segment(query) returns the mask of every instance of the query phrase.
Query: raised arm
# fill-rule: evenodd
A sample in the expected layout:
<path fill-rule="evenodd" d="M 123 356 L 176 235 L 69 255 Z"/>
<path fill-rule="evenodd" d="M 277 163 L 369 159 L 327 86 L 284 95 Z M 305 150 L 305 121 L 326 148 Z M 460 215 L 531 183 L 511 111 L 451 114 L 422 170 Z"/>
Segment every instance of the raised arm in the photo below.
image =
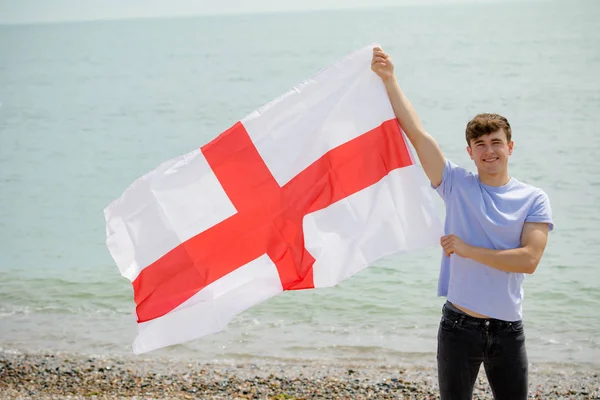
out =
<path fill-rule="evenodd" d="M 398 83 L 394 73 L 394 66 L 390 57 L 378 46 L 373 49 L 372 69 L 383 81 L 396 117 L 399 121 L 400 125 L 415 149 L 419 159 L 426 174 L 434 187 L 439 186 L 442 181 L 445 160 L 441 150 L 434 138 L 425 131 L 414 108 L 402 91 Z"/>

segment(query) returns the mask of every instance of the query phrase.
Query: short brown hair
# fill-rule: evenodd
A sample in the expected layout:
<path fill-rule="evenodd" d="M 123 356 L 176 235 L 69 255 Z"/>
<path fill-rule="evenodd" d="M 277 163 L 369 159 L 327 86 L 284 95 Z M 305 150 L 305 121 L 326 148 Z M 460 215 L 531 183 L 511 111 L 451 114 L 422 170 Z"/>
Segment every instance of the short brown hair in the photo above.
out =
<path fill-rule="evenodd" d="M 477 115 L 467 124 L 466 131 L 466 140 L 468 145 L 470 146 L 471 141 L 479 138 L 479 137 L 493 133 L 501 129 L 503 129 L 506 135 L 507 142 L 510 142 L 512 134 L 510 124 L 506 118 L 498 114 L 483 113 Z"/>

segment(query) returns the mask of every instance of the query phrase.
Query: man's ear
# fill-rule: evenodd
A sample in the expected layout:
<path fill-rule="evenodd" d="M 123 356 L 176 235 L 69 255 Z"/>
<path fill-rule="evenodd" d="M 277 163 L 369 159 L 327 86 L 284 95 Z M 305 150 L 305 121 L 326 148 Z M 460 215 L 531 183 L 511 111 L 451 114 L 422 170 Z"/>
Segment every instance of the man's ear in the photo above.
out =
<path fill-rule="evenodd" d="M 473 156 L 471 147 L 470 146 L 469 144 L 466 148 L 467 151 L 471 159 L 473 160 Z M 509 152 L 511 151 L 509 148 Z"/>
<path fill-rule="evenodd" d="M 513 140 L 512 142 L 511 140 L 508 144 L 508 154 L 511 155 L 512 155 L 514 144 Z"/>

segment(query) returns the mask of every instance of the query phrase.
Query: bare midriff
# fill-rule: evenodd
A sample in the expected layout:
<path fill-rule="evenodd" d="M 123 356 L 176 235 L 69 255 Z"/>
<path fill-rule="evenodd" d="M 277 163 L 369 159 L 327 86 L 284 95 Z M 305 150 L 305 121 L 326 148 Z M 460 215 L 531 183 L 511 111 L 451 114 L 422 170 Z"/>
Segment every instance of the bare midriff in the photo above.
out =
<path fill-rule="evenodd" d="M 457 305 L 453 303 L 452 303 L 454 306 L 455 307 L 467 314 L 473 317 L 477 318 L 481 318 L 486 319 L 490 317 L 488 316 L 477 313 L 468 309 Z"/>

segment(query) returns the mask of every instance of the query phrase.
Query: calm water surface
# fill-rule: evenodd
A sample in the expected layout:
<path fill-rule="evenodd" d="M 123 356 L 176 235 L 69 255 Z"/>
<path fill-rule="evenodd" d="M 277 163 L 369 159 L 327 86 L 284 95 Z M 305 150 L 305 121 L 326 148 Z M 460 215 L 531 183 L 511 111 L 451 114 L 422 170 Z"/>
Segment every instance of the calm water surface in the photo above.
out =
<path fill-rule="evenodd" d="M 134 180 L 163 161 L 203 145 L 239 119 L 352 50 L 379 41 L 395 60 L 398 78 L 423 119 L 426 127 L 439 141 L 446 155 L 458 164 L 471 167 L 463 137 L 465 123 L 478 112 L 500 112 L 511 120 L 516 147 L 511 162 L 511 175 L 545 189 L 551 198 L 556 227 L 537 273 L 526 278 L 524 312 L 531 361 L 587 364 L 600 368 L 600 227 L 600 139 L 599 130 L 600 86 L 600 3 L 593 1 L 566 2 L 517 2 L 418 7 L 377 10 L 13 26 L 0 26 L 0 347 L 6 349 L 79 352 L 95 354 L 129 354 L 135 331 L 131 285 L 119 273 L 104 244 L 103 209 Z M 212 360 L 275 359 L 337 360 L 346 359 L 385 362 L 433 362 L 438 320 L 443 299 L 435 297 L 441 249 L 433 248 L 406 256 L 385 259 L 335 288 L 282 294 L 238 316 L 224 332 L 149 354 Z"/>

